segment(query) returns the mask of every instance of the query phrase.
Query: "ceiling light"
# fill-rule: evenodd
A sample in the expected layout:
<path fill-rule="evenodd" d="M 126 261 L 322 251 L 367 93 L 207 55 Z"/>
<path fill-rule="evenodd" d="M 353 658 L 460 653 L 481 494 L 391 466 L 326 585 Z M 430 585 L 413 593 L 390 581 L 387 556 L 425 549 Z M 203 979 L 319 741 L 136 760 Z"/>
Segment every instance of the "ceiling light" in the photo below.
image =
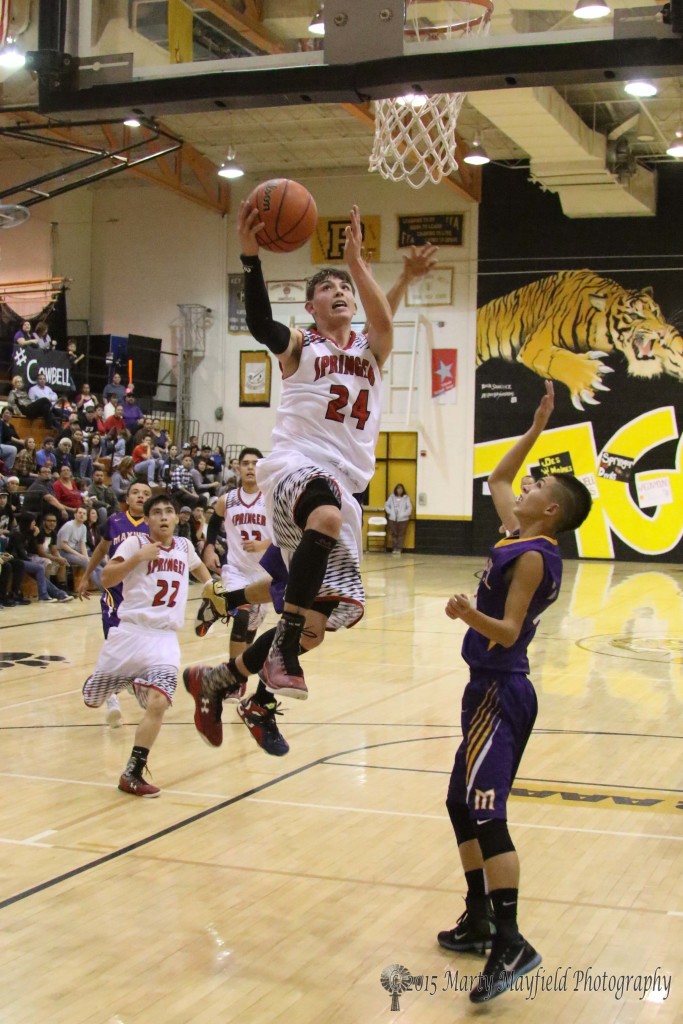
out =
<path fill-rule="evenodd" d="M 673 139 L 666 151 L 667 155 L 676 158 L 683 158 L 683 126 L 676 131 Z"/>
<path fill-rule="evenodd" d="M 628 94 L 637 97 L 651 97 L 657 94 L 657 88 L 651 81 L 645 80 L 633 80 L 625 82 L 624 91 Z"/>
<path fill-rule="evenodd" d="M 236 155 L 234 148 L 230 145 L 225 159 L 222 163 L 217 173 L 220 176 L 227 179 L 236 179 L 244 176 L 244 171 L 235 163 Z"/>
<path fill-rule="evenodd" d="M 584 20 L 592 20 L 602 18 L 607 16 L 611 13 L 611 9 L 604 0 L 578 0 L 575 8 L 573 12 L 574 17 Z"/>
<path fill-rule="evenodd" d="M 322 3 L 314 15 L 308 27 L 308 32 L 316 36 L 324 36 L 325 32 L 324 17 L 324 6 Z"/>
<path fill-rule="evenodd" d="M 427 102 L 427 97 L 423 94 L 419 94 L 410 93 L 397 97 L 396 102 L 398 106 L 409 106 L 417 110 L 422 108 Z"/>
<path fill-rule="evenodd" d="M 476 135 L 467 154 L 464 158 L 464 162 L 476 166 L 482 166 L 489 163 L 490 159 L 486 152 L 478 135 Z"/>
<path fill-rule="evenodd" d="M 5 44 L 0 52 L 0 67 L 13 70 L 23 67 L 26 61 L 24 54 L 20 53 L 16 46 L 15 40 L 8 36 Z"/>
<path fill-rule="evenodd" d="M 641 109 L 636 126 L 635 137 L 640 142 L 651 142 L 655 141 L 655 133 L 649 116 Z"/>
<path fill-rule="evenodd" d="M 130 128 L 137 128 L 141 126 L 141 122 L 135 117 L 131 117 L 124 120 L 123 124 Z"/>

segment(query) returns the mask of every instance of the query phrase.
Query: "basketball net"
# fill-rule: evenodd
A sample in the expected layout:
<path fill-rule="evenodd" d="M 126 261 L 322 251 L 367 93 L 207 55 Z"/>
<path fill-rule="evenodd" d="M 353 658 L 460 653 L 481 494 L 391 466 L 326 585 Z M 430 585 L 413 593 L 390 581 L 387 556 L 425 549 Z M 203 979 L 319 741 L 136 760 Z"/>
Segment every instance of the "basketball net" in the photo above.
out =
<path fill-rule="evenodd" d="M 384 179 L 396 181 L 404 180 L 416 190 L 429 182 L 436 184 L 458 169 L 456 128 L 458 116 L 465 97 L 465 93 L 448 93 L 428 96 L 420 93 L 375 101 L 375 137 L 368 170 L 379 172 Z M 404 32 L 405 37 L 416 42 L 473 37 L 488 34 L 493 6 L 492 0 L 455 0 L 449 3 L 434 3 L 427 0 L 413 0 L 408 4 Z M 422 4 L 425 10 L 447 9 L 445 18 L 439 24 L 419 14 Z"/>

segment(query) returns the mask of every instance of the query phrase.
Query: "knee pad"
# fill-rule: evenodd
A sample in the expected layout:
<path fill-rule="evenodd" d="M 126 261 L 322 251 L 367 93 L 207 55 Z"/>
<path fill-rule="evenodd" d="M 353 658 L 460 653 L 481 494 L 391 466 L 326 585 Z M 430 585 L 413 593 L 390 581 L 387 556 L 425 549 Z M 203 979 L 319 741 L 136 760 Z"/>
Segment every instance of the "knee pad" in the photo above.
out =
<path fill-rule="evenodd" d="M 498 819 L 485 819 L 475 823 L 475 837 L 478 841 L 484 861 L 501 854 L 516 851 L 509 833 L 506 820 Z"/>
<path fill-rule="evenodd" d="M 236 611 L 233 617 L 233 622 L 230 637 L 231 642 L 240 643 L 247 643 L 249 620 L 249 609 L 241 608 Z"/>
<path fill-rule="evenodd" d="M 247 633 L 246 643 L 250 646 L 253 642 L 255 638 L 257 630 L 255 629 L 251 630 L 250 628 Z"/>
<path fill-rule="evenodd" d="M 315 477 L 309 480 L 297 502 L 294 512 L 294 521 L 299 528 L 304 530 L 309 516 L 316 508 L 327 505 L 342 509 L 340 500 L 333 490 L 328 480 L 323 477 Z"/>
<path fill-rule="evenodd" d="M 471 819 L 469 810 L 466 804 L 450 802 L 447 799 L 446 804 L 449 815 L 456 837 L 456 841 L 459 846 L 466 842 L 476 838 L 476 834 L 474 822 Z"/>

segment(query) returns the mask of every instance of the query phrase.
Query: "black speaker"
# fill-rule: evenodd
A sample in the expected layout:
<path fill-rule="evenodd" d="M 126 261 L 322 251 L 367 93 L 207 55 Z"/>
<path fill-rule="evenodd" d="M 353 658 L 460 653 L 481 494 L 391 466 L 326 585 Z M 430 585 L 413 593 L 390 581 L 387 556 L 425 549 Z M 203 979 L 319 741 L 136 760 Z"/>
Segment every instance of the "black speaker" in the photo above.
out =
<path fill-rule="evenodd" d="M 132 370 L 136 396 L 142 395 L 152 397 L 156 392 L 158 382 L 161 348 L 161 339 L 132 334 L 128 335 L 128 345 L 127 358 L 133 362 Z"/>

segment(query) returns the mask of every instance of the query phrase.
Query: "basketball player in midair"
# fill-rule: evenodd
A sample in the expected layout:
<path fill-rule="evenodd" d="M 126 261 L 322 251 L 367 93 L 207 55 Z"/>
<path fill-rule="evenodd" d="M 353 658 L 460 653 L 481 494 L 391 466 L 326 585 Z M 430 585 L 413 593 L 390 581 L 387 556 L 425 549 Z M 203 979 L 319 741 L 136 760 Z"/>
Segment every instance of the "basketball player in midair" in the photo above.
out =
<path fill-rule="evenodd" d="M 78 600 L 89 599 L 89 583 L 92 572 L 105 558 L 114 556 L 121 545 L 127 538 L 135 534 L 148 535 L 149 531 L 144 515 L 143 509 L 145 502 L 153 495 L 149 485 L 140 481 L 134 481 L 130 486 L 126 495 L 127 511 L 117 512 L 109 516 L 102 530 L 100 541 L 93 551 L 83 576 L 77 588 Z M 120 583 L 108 589 L 103 589 L 100 597 L 103 631 L 106 638 L 110 629 L 119 624 L 118 609 L 122 599 L 122 586 Z M 106 720 L 111 728 L 118 728 L 123 722 L 118 695 L 114 692 L 107 700 Z"/>
<path fill-rule="evenodd" d="M 144 514 L 150 536 L 139 534 L 126 538 L 102 571 L 102 583 L 108 589 L 122 583 L 122 599 L 118 609 L 119 624 L 109 630 L 92 675 L 86 681 L 83 688 L 84 703 L 91 707 L 100 707 L 109 696 L 125 687 L 131 688 L 145 714 L 136 729 L 133 749 L 117 787 L 124 792 L 139 797 L 157 797 L 161 791 L 143 778 L 149 752 L 159 732 L 165 711 L 173 700 L 181 655 L 176 633 L 183 625 L 187 600 L 189 571 L 202 583 L 210 581 L 210 574 L 188 540 L 173 535 L 178 519 L 177 505 L 168 496 L 158 495 L 145 501 Z"/>
<path fill-rule="evenodd" d="M 348 268 L 322 269 L 307 282 L 305 309 L 316 326 L 301 331 L 274 321 L 258 253 L 257 233 L 262 227 L 257 210 L 241 203 L 237 227 L 245 276 L 245 304 L 248 327 L 254 338 L 276 355 L 283 375 L 282 396 L 273 431 L 273 451 L 257 465 L 257 482 L 265 497 L 274 537 L 289 572 L 282 615 L 272 634 L 263 633 L 242 657 L 251 656 L 250 670 L 260 672 L 256 693 L 238 705 L 238 713 L 256 741 L 269 753 L 281 756 L 288 748 L 275 723 L 279 695 L 305 699 L 308 693 L 298 655 L 322 642 L 325 631 L 356 624 L 364 612 L 364 592 L 360 576 L 362 510 L 352 494 L 364 491 L 374 471 L 374 454 L 379 431 L 381 404 L 381 370 L 392 349 L 393 335 L 391 303 L 374 280 L 363 255 L 360 210 L 354 205 L 345 234 L 344 258 Z M 196 667 L 186 672 L 186 685 L 195 700 L 197 729 L 216 746 L 221 699 L 242 686 L 244 679 L 233 662 L 210 669 Z M 356 288 L 367 319 L 367 333 L 353 331 L 351 325 L 357 311 Z M 434 247 L 430 247 L 419 276 L 434 265 Z"/>
<path fill-rule="evenodd" d="M 520 934 L 517 925 L 519 859 L 507 828 L 507 799 L 537 714 L 537 697 L 530 681 L 527 651 L 542 612 L 558 598 L 563 565 L 555 537 L 561 532 L 578 529 L 589 513 L 592 499 L 586 486 L 571 475 L 546 475 L 516 499 L 511 485 L 530 451 L 547 424 L 554 405 L 553 383 L 549 381 L 530 428 L 503 457 L 488 481 L 495 508 L 502 521 L 515 526 L 515 535 L 500 541 L 492 548 L 477 591 L 475 608 L 464 594 L 452 596 L 445 607 L 448 618 L 461 620 L 468 626 L 461 653 L 470 670 L 470 678 L 462 697 L 461 721 L 463 738 L 455 756 L 446 802 L 467 883 L 466 909 L 454 928 L 437 934 L 441 947 L 458 952 L 491 950 L 488 959 L 470 998 L 474 1003 L 485 1002 L 511 988 L 516 978 L 540 965 L 541 957 Z"/>

